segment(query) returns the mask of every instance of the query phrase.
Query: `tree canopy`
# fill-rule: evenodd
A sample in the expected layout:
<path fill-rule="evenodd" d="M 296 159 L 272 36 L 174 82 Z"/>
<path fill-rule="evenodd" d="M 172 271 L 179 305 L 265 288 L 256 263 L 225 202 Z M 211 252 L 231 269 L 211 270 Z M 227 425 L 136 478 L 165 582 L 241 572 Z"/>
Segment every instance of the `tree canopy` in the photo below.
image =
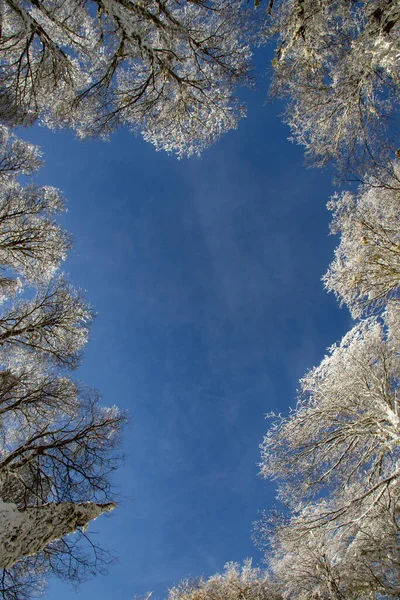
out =
<path fill-rule="evenodd" d="M 388 186 L 382 186 L 374 179 L 367 181 L 356 194 L 345 192 L 336 196 L 328 203 L 328 207 L 334 214 L 330 232 L 341 235 L 340 243 L 335 252 L 335 257 L 323 279 L 326 289 L 334 292 L 342 304 L 347 304 L 353 316 L 357 317 L 369 311 L 383 307 L 389 298 L 396 297 L 400 281 L 400 230 L 399 226 L 400 186 L 398 175 L 398 167 L 396 167 L 396 178 L 391 179 Z"/>
<path fill-rule="evenodd" d="M 367 169 L 372 168 L 379 172 L 393 155 L 398 141 L 397 117 L 400 80 L 400 8 L 398 2 L 390 0 L 368 0 L 361 2 L 350 0 L 272 0 L 269 4 L 269 15 L 265 22 L 264 37 L 268 39 L 275 36 L 278 42 L 273 63 L 273 79 L 271 94 L 288 97 L 286 120 L 296 141 L 304 146 L 311 162 L 322 166 L 333 160 L 339 168 L 362 176 Z"/>
<path fill-rule="evenodd" d="M 38 118 L 52 127 L 72 127 L 80 136 L 107 135 L 123 123 L 140 132 L 159 149 L 176 152 L 179 156 L 197 153 L 214 141 L 225 131 L 235 127 L 245 110 L 234 94 L 235 87 L 247 82 L 250 56 L 242 0 L 196 0 L 182 2 L 175 0 L 128 1 L 124 0 L 62 1 L 9 0 L 4 5 L 0 46 L 0 119 L 9 124 L 30 124 Z"/>
<path fill-rule="evenodd" d="M 286 121 L 313 164 L 324 167 L 333 161 L 341 174 L 352 172 L 363 182 L 358 191 L 337 193 L 327 205 L 333 214 L 331 231 L 342 236 L 323 283 L 359 321 L 300 382 L 299 401 L 288 417 L 276 416 L 261 446 L 261 475 L 276 480 L 283 509 L 275 518 L 268 516 L 257 525 L 259 539 L 266 552 L 267 571 L 229 562 L 222 574 L 180 583 L 169 591 L 168 600 L 357 600 L 399 597 L 400 369 L 399 299 L 400 253 L 400 184 L 397 115 L 400 80 L 400 4 L 392 0 L 270 0 L 254 20 L 239 0 L 4 0 L 0 29 L 0 424 L 0 517 L 17 540 L 36 523 L 50 522 L 29 544 L 6 546 L 1 557 L 0 593 L 5 600 L 27 599 L 39 591 L 48 572 L 77 581 L 103 556 L 95 545 L 92 559 L 80 548 L 88 521 L 113 505 L 112 474 L 119 462 L 118 445 L 126 417 L 115 407 L 104 407 L 98 394 L 73 378 L 70 372 L 78 367 L 94 314 L 81 292 L 60 271 L 72 239 L 58 224 L 55 216 L 65 208 L 61 192 L 54 188 L 21 183 L 21 176 L 32 175 L 41 165 L 40 150 L 14 136 L 7 127 L 41 122 L 53 128 L 70 127 L 81 137 L 106 136 L 125 124 L 157 147 L 186 157 L 200 152 L 237 124 L 246 111 L 235 95 L 238 86 L 249 83 L 250 42 L 277 38 L 271 95 L 288 97 Z M 77 529 L 77 537 L 64 537 Z"/>

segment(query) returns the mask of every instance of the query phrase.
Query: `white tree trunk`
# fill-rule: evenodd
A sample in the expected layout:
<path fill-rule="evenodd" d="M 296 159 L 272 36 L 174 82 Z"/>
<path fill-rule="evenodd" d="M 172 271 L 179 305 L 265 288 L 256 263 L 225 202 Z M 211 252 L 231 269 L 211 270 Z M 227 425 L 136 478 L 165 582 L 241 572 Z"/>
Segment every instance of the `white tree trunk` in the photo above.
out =
<path fill-rule="evenodd" d="M 78 527 L 85 528 L 91 520 L 95 519 L 102 514 L 115 508 L 115 503 L 97 504 L 92 502 L 77 504 L 69 502 L 56 504 L 51 503 L 38 507 L 31 507 L 21 511 L 13 504 L 0 501 L 0 568 L 9 568 L 17 562 L 21 557 L 36 554 L 51 542 L 76 531 Z"/>

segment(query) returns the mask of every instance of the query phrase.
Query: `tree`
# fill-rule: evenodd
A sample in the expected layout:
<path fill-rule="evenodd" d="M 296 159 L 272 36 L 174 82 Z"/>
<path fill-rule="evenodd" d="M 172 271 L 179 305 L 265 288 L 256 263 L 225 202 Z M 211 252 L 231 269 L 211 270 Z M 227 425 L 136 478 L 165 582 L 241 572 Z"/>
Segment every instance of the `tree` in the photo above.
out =
<path fill-rule="evenodd" d="M 8 124 L 30 124 L 39 117 L 52 127 L 66 126 L 75 129 L 79 135 L 106 135 L 122 124 L 142 132 L 145 139 L 155 144 L 156 148 L 176 152 L 179 156 L 199 152 L 226 131 L 234 127 L 244 112 L 240 103 L 234 98 L 233 91 L 238 84 L 246 82 L 250 53 L 246 40 L 244 13 L 240 0 L 151 0 L 147 2 L 119 0 L 65 1 L 8 0 L 4 5 L 2 17 L 0 93 L 0 120 Z"/>
<path fill-rule="evenodd" d="M 86 528 L 89 522 L 102 514 L 115 508 L 114 504 L 105 504 L 83 503 L 79 504 L 69 503 L 47 504 L 37 507 L 30 507 L 19 511 L 15 505 L 1 502 L 0 507 L 1 537 L 0 568 L 6 569 L 13 566 L 23 556 L 35 555 L 51 542 L 68 534 L 75 531 L 78 527 Z"/>
<path fill-rule="evenodd" d="M 0 207 L 0 270 L 0 297 L 4 299 L 11 293 L 16 293 L 22 284 L 16 275 L 22 275 L 25 282 L 43 284 L 49 281 L 65 257 L 70 245 L 70 238 L 53 219 L 53 215 L 63 211 L 64 202 L 59 191 L 51 187 L 38 188 L 32 184 L 22 188 L 15 178 L 21 174 L 29 175 L 37 170 L 41 163 L 40 154 L 37 148 L 16 138 L 4 127 L 0 125 L 0 191 L 2 199 Z"/>
<path fill-rule="evenodd" d="M 10 179 L 15 179 L 16 176 L 25 175 L 30 175 L 37 171 L 42 164 L 41 155 L 38 147 L 25 141 L 21 140 L 11 133 L 9 129 L 3 125 L 0 125 L 0 180 L 2 183 Z M 63 203 L 58 202 L 51 212 L 62 210 Z"/>
<path fill-rule="evenodd" d="M 168 600 L 282 600 L 282 597 L 276 584 L 270 580 L 268 574 L 260 569 L 253 568 L 251 560 L 246 560 L 242 567 L 237 563 L 226 563 L 223 573 L 218 573 L 206 579 L 190 580 L 185 580 L 180 583 L 169 591 Z"/>
<path fill-rule="evenodd" d="M 293 507 L 302 501 L 322 496 L 332 497 L 344 486 L 358 484 L 357 494 L 352 501 L 354 505 L 368 499 L 372 504 L 383 490 L 399 479 L 399 466 L 400 414 L 398 402 L 398 393 L 400 370 L 398 338 L 387 328 L 388 323 L 398 331 L 399 321 L 399 304 L 395 302 L 389 307 L 382 323 L 374 316 L 360 322 L 345 336 L 340 344 L 332 347 L 320 366 L 309 371 L 301 381 L 301 391 L 296 409 L 287 417 L 278 417 L 263 440 L 261 472 L 264 477 L 271 477 L 280 481 L 280 493 L 283 500 Z"/>
<path fill-rule="evenodd" d="M 10 385 L 3 396 L 12 396 L 13 402 L 2 411 L 1 449 L 0 456 L 0 479 L 3 499 L 17 503 L 19 507 L 55 502 L 104 501 L 112 498 L 109 476 L 120 460 L 114 451 L 119 441 L 119 432 L 125 419 L 116 408 L 104 408 L 99 405 L 98 396 L 87 391 L 79 392 L 79 387 L 67 379 L 33 373 L 25 368 L 24 372 L 13 371 L 3 374 L 3 381 L 8 378 L 14 380 L 14 385 Z"/>
<path fill-rule="evenodd" d="M 5 523 L 1 528 L 6 539 L 1 543 L 0 597 L 9 600 L 33 597 L 48 571 L 76 582 L 105 557 L 94 543 L 91 559 L 82 546 L 81 541 L 90 540 L 81 529 L 71 540 L 63 537 L 114 505 L 110 476 L 121 460 L 117 452 L 121 429 L 127 419 L 116 407 L 106 408 L 101 405 L 99 395 L 68 376 L 68 371 L 77 368 L 94 313 L 81 295 L 57 272 L 71 243 L 69 237 L 54 220 L 53 215 L 63 209 L 64 203 L 60 191 L 49 187 L 40 188 L 31 184 L 24 186 L 16 180 L 19 175 L 32 173 L 41 165 L 40 153 L 36 148 L 17 139 L 2 126 L 0 134 L 0 252 L 2 307 L 0 318 L 0 495 Z"/>
<path fill-rule="evenodd" d="M 398 598 L 400 592 L 398 538 L 400 528 L 398 486 L 391 486 L 373 502 L 355 504 L 351 501 L 358 492 L 351 486 L 339 492 L 330 503 L 323 500 L 308 504 L 282 522 L 276 523 L 272 530 L 266 519 L 258 523 L 259 540 L 264 547 L 272 577 L 278 580 L 288 599 L 307 600 L 311 598 L 338 600 L 357 600 L 361 598 Z M 341 513 L 340 507 L 347 504 L 351 507 L 345 514 Z M 328 512 L 336 518 L 326 519 Z"/>
<path fill-rule="evenodd" d="M 29 355 L 40 356 L 43 360 L 50 361 L 61 366 L 75 368 L 78 364 L 80 352 L 86 343 L 88 334 L 88 326 L 93 316 L 92 311 L 86 305 L 81 295 L 68 284 L 62 276 L 53 280 L 38 291 L 32 300 L 24 300 L 15 302 L 3 316 L 0 320 L 0 357 L 4 363 L 11 362 L 20 355 L 21 359 L 28 359 Z"/>
<path fill-rule="evenodd" d="M 341 302 L 348 305 L 354 318 L 358 317 L 368 309 L 375 309 L 385 304 L 390 297 L 396 297 L 400 279 L 400 223 L 399 219 L 400 199 L 400 185 L 398 180 L 392 180 L 390 188 L 380 186 L 373 180 L 362 187 L 356 195 L 346 192 L 334 197 L 328 204 L 328 208 L 333 212 L 333 221 L 330 232 L 341 234 L 340 244 L 335 252 L 335 258 L 323 279 L 326 289 L 334 292 Z"/>
<path fill-rule="evenodd" d="M 58 577 L 76 586 L 81 580 L 84 573 L 93 574 L 93 569 L 100 573 L 109 563 L 111 559 L 97 546 L 91 542 L 85 531 L 89 521 L 106 511 L 113 510 L 114 504 L 95 504 L 90 502 L 82 504 L 63 503 L 46 505 L 17 510 L 14 504 L 2 504 L 7 510 L 0 514 L 4 517 L 2 521 L 2 544 L 6 549 L 4 555 L 9 565 L 13 556 L 20 559 L 12 566 L 3 568 L 0 573 L 0 597 L 6 600 L 30 600 L 43 596 L 48 574 Z M 64 535 L 57 540 L 56 537 L 75 530 L 75 535 Z M 6 535 L 12 527 L 12 537 Z M 89 553 L 83 544 L 86 540 Z M 43 546 L 42 550 L 38 551 Z"/>
<path fill-rule="evenodd" d="M 280 38 L 273 65 L 274 78 L 270 94 L 288 97 L 286 118 L 296 141 L 304 145 L 310 161 L 322 167 L 334 160 L 342 176 L 350 172 L 364 183 L 357 193 L 345 192 L 332 198 L 328 206 L 333 212 L 332 232 L 342 235 L 334 260 L 323 279 L 326 288 L 348 305 L 353 317 L 366 317 L 368 312 L 382 313 L 359 321 L 338 345 L 333 345 L 319 366 L 309 371 L 301 381 L 297 407 L 286 417 L 276 416 L 262 444 L 261 475 L 278 481 L 278 495 L 284 506 L 283 512 L 266 514 L 256 526 L 256 536 L 264 550 L 272 579 L 278 582 L 283 596 L 289 600 L 336 600 L 399 599 L 400 592 L 399 534 L 400 530 L 400 427 L 399 392 L 400 372 L 399 235 L 399 179 L 396 119 L 400 82 L 400 4 L 391 0 L 356 2 L 352 0 L 270 0 L 264 36 Z"/>
<path fill-rule="evenodd" d="M 356 2 L 350 0 L 271 0 L 264 34 L 267 39 L 276 35 L 279 41 L 273 62 L 274 79 L 271 90 L 272 95 L 287 96 L 289 101 L 286 113 L 286 120 L 292 131 L 294 139 L 305 146 L 308 157 L 318 165 L 324 165 L 333 160 L 345 171 L 350 170 L 362 176 L 367 166 L 376 168 L 378 173 L 397 147 L 391 143 L 396 139 L 396 125 L 400 80 L 400 8 L 398 2 L 387 0 Z M 388 137 L 389 128 L 394 136 Z"/>
<path fill-rule="evenodd" d="M 400 306 L 397 300 L 391 300 L 381 318 L 371 317 L 357 323 L 338 345 L 333 346 L 320 365 L 308 372 L 300 382 L 301 388 L 296 409 L 287 417 L 276 417 L 262 444 L 261 474 L 278 480 L 279 496 L 287 509 L 282 513 L 265 515 L 256 526 L 257 542 L 263 547 L 272 576 L 280 585 L 285 597 L 300 600 L 355 600 L 371 598 L 398 598 L 400 593 L 400 566 L 398 541 L 400 530 L 400 411 L 398 399 L 400 375 L 399 328 Z"/>
<path fill-rule="evenodd" d="M 25 558 L 15 564 L 10 570 L 4 569 L 2 571 L 0 581 L 0 597 L 5 600 L 32 600 L 43 596 L 44 586 L 44 582 L 43 571 L 37 566 L 37 556 Z"/>

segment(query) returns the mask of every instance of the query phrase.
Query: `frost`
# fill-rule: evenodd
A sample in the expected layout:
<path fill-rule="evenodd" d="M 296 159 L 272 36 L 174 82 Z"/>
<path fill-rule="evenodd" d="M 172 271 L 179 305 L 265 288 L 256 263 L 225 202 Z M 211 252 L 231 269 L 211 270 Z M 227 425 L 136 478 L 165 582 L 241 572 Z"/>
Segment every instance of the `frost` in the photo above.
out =
<path fill-rule="evenodd" d="M 160 149 L 175 152 L 180 156 L 198 153 L 217 139 L 223 132 L 235 127 L 245 111 L 233 94 L 237 85 L 248 83 L 249 61 L 251 54 L 247 40 L 250 36 L 241 0 L 216 0 L 211 2 L 145 1 L 104 0 L 97 4 L 74 0 L 30 4 L 11 0 L 4 7 L 2 18 L 2 34 L 7 41 L 7 48 L 1 55 L 0 100 L 0 118 L 9 124 L 29 124 L 38 118 L 51 127 L 73 127 L 80 137 L 97 135 L 105 138 L 119 126 L 126 124 Z"/>

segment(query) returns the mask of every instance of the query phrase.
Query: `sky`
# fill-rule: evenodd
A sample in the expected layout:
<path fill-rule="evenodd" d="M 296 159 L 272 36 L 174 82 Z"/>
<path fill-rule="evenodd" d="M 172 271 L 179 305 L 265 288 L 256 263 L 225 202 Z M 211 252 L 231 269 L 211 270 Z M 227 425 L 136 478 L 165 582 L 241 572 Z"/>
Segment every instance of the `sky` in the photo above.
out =
<path fill-rule="evenodd" d="M 169 588 L 185 577 L 209 576 L 223 569 L 224 563 L 253 557 L 256 565 L 263 559 L 251 540 L 252 524 L 263 510 L 275 502 L 274 484 L 258 478 L 259 446 L 268 427 L 265 414 L 272 411 L 286 413 L 295 403 L 299 377 L 322 360 L 328 346 L 339 340 L 352 325 L 347 309 L 339 309 L 335 298 L 324 291 L 320 280 L 332 258 L 338 240 L 328 234 L 330 217 L 325 205 L 333 191 L 330 172 L 305 168 L 302 148 L 288 142 L 289 130 L 281 121 L 282 103 L 265 104 L 268 81 L 261 79 L 257 92 L 245 92 L 249 116 L 200 157 L 180 160 L 161 152 L 124 129 L 112 136 L 110 142 L 76 140 L 72 134 L 37 127 L 24 131 L 21 136 L 43 147 L 45 165 L 36 179 L 39 184 L 59 187 L 66 196 L 68 211 L 60 220 L 76 241 L 64 268 L 73 284 L 83 289 L 98 315 L 77 377 L 101 392 L 105 406 L 114 404 L 130 413 L 131 422 L 124 435 L 125 462 L 115 479 L 122 502 L 112 515 L 98 519 L 88 528 L 103 547 L 116 552 L 118 559 L 107 575 L 94 577 L 75 591 L 68 585 L 52 580 L 47 594 L 50 600 L 127 600 L 151 590 L 155 599 L 164 598 Z"/>

